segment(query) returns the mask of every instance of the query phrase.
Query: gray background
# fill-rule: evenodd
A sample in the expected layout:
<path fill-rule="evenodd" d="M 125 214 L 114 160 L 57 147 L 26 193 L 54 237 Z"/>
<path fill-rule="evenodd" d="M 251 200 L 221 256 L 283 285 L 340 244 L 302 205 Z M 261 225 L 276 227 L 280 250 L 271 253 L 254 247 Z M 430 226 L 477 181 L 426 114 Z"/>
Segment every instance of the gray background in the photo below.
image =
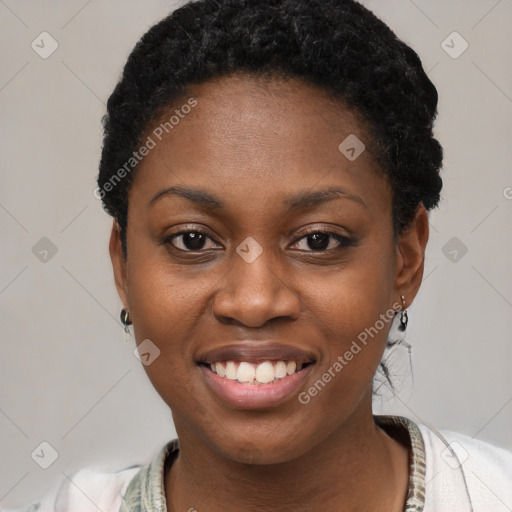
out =
<path fill-rule="evenodd" d="M 41 495 L 47 488 L 76 469 L 88 465 L 110 469 L 148 461 L 162 444 L 175 435 L 169 411 L 153 390 L 133 352 L 134 340 L 123 333 L 118 318 L 121 304 L 114 287 L 107 247 L 111 222 L 93 194 L 101 143 L 100 118 L 127 56 L 138 38 L 177 3 L 161 1 L 81 0 L 54 1 L 0 0 L 0 40 L 1 52 L 0 105 L 1 114 L 0 263 L 1 366 L 0 371 L 0 504 L 7 507 L 21 504 Z M 409 340 L 413 346 L 414 388 L 406 384 L 396 398 L 379 403 L 379 410 L 403 413 L 418 421 L 454 430 L 512 449 L 511 331 L 512 285 L 511 259 L 512 179 L 511 168 L 512 88 L 512 0 L 370 0 L 365 2 L 419 53 L 441 96 L 436 133 L 445 149 L 443 205 L 431 217 L 432 228 L 423 287 L 410 312 Z M 30 46 L 43 30 L 49 32 L 60 46 L 48 59 L 42 59 Z M 58 459 L 45 471 L 30 456 L 43 440 L 57 451 Z M 455 30 L 469 43 L 469 48 L 456 59 L 447 54 L 441 43 Z M 461 49 L 461 39 L 447 39 L 452 53 Z M 38 463 L 50 462 L 51 452 L 47 447 Z"/>

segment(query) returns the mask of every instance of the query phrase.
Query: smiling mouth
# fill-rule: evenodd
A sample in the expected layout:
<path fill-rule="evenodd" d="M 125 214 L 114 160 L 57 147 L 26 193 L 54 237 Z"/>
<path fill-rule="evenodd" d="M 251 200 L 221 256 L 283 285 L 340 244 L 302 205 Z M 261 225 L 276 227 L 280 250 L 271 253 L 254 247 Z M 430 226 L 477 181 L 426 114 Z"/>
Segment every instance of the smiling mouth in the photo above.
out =
<path fill-rule="evenodd" d="M 270 410 L 292 399 L 300 391 L 317 360 L 317 353 L 282 343 L 244 340 L 244 342 L 232 343 L 198 354 L 195 362 L 202 375 L 204 382 L 213 394 L 231 409 L 242 410 Z"/>
<path fill-rule="evenodd" d="M 257 385 L 258 386 L 276 383 L 287 377 L 301 372 L 308 366 L 314 363 L 290 360 L 269 360 L 258 363 L 253 363 L 246 361 L 221 361 L 213 363 L 201 363 L 201 365 L 208 369 L 219 377 L 229 381 L 233 381 L 251 386 Z"/>

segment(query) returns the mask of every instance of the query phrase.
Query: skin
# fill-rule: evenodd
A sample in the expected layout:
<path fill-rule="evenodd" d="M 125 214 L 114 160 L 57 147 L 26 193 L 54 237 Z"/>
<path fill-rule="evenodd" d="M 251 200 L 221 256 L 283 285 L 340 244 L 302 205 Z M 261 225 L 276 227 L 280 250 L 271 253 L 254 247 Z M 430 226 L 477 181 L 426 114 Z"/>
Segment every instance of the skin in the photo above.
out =
<path fill-rule="evenodd" d="M 131 317 L 137 344 L 149 338 L 162 352 L 145 370 L 158 393 L 171 408 L 180 443 L 180 455 L 164 478 L 168 511 L 196 509 L 214 512 L 227 509 L 245 511 L 402 511 L 408 487 L 408 450 L 374 424 L 372 413 L 372 380 L 385 348 L 390 323 L 305 406 L 293 396 L 280 406 L 256 411 L 229 407 L 209 389 L 196 362 L 199 355 L 210 349 L 245 340 L 268 340 L 289 344 L 314 354 L 315 362 L 300 391 L 305 391 L 326 372 L 360 334 L 405 295 L 407 308 L 415 297 L 421 283 L 428 232 L 428 214 L 420 204 L 411 227 L 394 239 L 392 225 L 391 190 L 369 148 L 352 163 L 337 148 L 350 133 L 367 142 L 364 128 L 354 113 L 325 93 L 295 80 L 264 79 L 239 75 L 191 86 L 181 106 L 191 95 L 199 103 L 142 161 L 129 194 L 127 260 L 123 257 L 118 227 L 114 224 L 109 245 L 117 289 Z M 288 195 L 338 186 L 359 199 L 343 196 L 316 204 L 303 211 L 292 211 L 282 203 Z M 204 208 L 178 195 L 168 195 L 147 206 L 156 193 L 173 185 L 192 186 L 206 190 L 224 203 L 223 209 Z M 246 237 L 253 237 L 264 251 L 253 263 L 247 263 L 235 250 Z M 314 232 L 320 227 L 356 241 L 343 247 L 334 237 L 324 237 L 324 249 L 318 249 L 304 231 Z M 170 234 L 203 229 L 208 235 L 202 249 L 192 252 L 182 236 L 169 240 Z"/>

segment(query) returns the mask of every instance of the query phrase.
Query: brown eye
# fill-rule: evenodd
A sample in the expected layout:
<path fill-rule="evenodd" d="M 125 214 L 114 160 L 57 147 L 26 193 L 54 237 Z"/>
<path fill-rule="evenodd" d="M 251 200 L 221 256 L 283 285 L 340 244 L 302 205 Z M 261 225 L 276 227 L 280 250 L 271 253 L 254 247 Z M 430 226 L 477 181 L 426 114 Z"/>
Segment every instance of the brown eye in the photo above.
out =
<path fill-rule="evenodd" d="M 166 243 L 170 244 L 176 249 L 187 252 L 192 251 L 200 251 L 205 248 L 208 240 L 212 240 L 207 234 L 201 231 L 193 230 L 195 231 L 185 231 L 174 234 L 166 239 Z"/>
<path fill-rule="evenodd" d="M 324 233 L 314 233 L 306 237 L 307 243 L 309 248 L 313 250 L 327 250 L 332 236 Z"/>
<path fill-rule="evenodd" d="M 325 252 L 356 245 L 356 241 L 334 232 L 324 231 L 320 230 L 308 232 L 293 245 L 299 246 L 296 249 L 311 252 L 316 251 L 321 252 Z M 303 247 L 299 247 L 301 243 Z"/>

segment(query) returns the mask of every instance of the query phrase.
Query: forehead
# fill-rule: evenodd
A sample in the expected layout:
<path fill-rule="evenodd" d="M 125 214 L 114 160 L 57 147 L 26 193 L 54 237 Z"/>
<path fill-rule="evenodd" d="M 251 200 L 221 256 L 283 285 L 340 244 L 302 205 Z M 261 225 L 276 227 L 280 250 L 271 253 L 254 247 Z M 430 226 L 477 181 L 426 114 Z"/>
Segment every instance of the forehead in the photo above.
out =
<path fill-rule="evenodd" d="M 197 99 L 198 105 L 187 119 L 187 126 L 192 126 L 203 143 L 210 141 L 213 149 L 221 142 L 222 152 L 232 149 L 243 148 L 245 154 L 257 152 L 265 144 L 269 150 L 275 149 L 281 154 L 292 153 L 297 156 L 307 153 L 319 159 L 328 145 L 337 151 L 340 135 L 352 133 L 357 133 L 361 139 L 366 138 L 363 127 L 355 112 L 345 107 L 344 103 L 323 90 L 309 86 L 297 79 L 287 78 L 274 79 L 249 75 L 232 75 L 189 87 L 188 95 Z M 318 152 L 313 149 L 319 147 Z"/>
<path fill-rule="evenodd" d="M 251 197 L 260 207 L 296 190 L 312 189 L 316 186 L 341 186 L 374 200 L 371 196 L 382 196 L 386 205 L 389 199 L 387 185 L 371 152 L 366 132 L 356 113 L 347 108 L 342 102 L 322 90 L 307 85 L 296 79 L 272 79 L 239 75 L 225 77 L 189 87 L 185 96 L 166 111 L 158 121 L 149 126 L 145 136 L 150 137 L 155 141 L 155 146 L 139 165 L 133 188 L 136 195 L 149 199 L 160 189 L 177 184 L 187 184 L 208 189 L 222 195 L 227 205 L 241 200 L 247 202 Z M 175 118 L 172 128 L 162 129 L 174 114 Z M 182 109 L 183 105 L 189 104 L 192 97 L 195 103 L 193 108 Z M 358 154 L 365 144 L 366 148 L 355 160 L 352 149 Z"/>

